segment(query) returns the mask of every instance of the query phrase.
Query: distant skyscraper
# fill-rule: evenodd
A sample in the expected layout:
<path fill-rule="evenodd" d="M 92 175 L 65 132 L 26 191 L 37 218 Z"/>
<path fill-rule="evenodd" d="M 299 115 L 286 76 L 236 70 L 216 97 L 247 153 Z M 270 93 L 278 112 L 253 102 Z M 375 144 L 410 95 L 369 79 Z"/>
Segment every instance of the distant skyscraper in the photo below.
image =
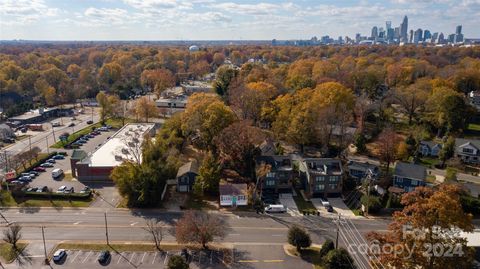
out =
<path fill-rule="evenodd" d="M 432 37 L 431 32 L 429 30 L 425 30 L 423 36 L 423 40 L 426 41 L 427 39 L 431 39 Z"/>
<path fill-rule="evenodd" d="M 361 34 L 359 33 L 357 33 L 355 37 L 355 42 L 358 43 L 361 41 Z"/>
<path fill-rule="evenodd" d="M 462 32 L 462 25 L 458 25 L 456 28 L 456 32 L 454 33 L 458 34 L 461 34 Z"/>
<path fill-rule="evenodd" d="M 431 41 L 432 43 L 436 43 L 439 35 L 438 32 L 435 32 L 432 36 Z"/>
<path fill-rule="evenodd" d="M 402 23 L 401 22 L 400 29 L 400 35 L 401 41 L 407 43 L 408 39 L 408 18 L 409 17 L 405 16 Z"/>
<path fill-rule="evenodd" d="M 393 28 L 391 26 L 391 21 L 386 21 L 386 28 L 388 32 L 388 28 L 389 29 Z"/>
<path fill-rule="evenodd" d="M 459 43 L 463 42 L 464 36 L 463 38 L 462 29 L 462 25 L 458 25 L 456 28 L 456 30 L 453 42 L 455 43 Z"/>
<path fill-rule="evenodd" d="M 444 44 L 445 42 L 445 38 L 443 32 L 438 36 L 437 43 L 440 44 Z"/>
<path fill-rule="evenodd" d="M 371 37 L 374 41 L 378 36 L 378 30 L 377 26 L 374 26 L 371 31 Z"/>
<path fill-rule="evenodd" d="M 418 29 L 414 32 L 413 39 L 413 43 L 416 44 L 420 43 L 424 40 L 422 38 L 423 34 L 423 30 L 419 28 L 420 29 Z"/>
<path fill-rule="evenodd" d="M 400 35 L 400 27 L 395 27 L 394 32 L 394 39 L 395 39 L 399 40 L 401 36 Z"/>
<path fill-rule="evenodd" d="M 410 29 L 408 39 L 408 43 L 413 43 L 414 32 L 415 31 L 411 30 Z"/>

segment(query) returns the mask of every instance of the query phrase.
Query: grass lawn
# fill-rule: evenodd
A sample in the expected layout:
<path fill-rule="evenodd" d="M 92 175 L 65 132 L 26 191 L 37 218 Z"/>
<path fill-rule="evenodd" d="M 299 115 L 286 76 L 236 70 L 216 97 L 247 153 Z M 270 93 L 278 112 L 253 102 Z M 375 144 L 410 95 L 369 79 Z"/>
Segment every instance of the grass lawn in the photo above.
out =
<path fill-rule="evenodd" d="M 427 182 L 431 183 L 435 183 L 436 181 L 436 177 L 433 175 L 427 175 L 426 180 Z"/>
<path fill-rule="evenodd" d="M 92 127 L 98 128 L 102 126 L 103 125 L 99 122 L 100 123 L 93 124 L 86 127 L 72 134 L 70 134 L 66 142 L 59 141 L 52 145 L 51 148 L 63 148 L 63 146 L 77 139 L 77 138 L 87 134 L 91 132 L 92 131 Z M 122 120 L 120 119 L 107 119 L 105 122 L 106 125 L 109 125 L 113 127 L 111 128 L 117 129 L 121 128 L 123 126 L 122 124 Z M 125 124 L 130 123 L 135 121 L 132 119 L 125 119 Z"/>
<path fill-rule="evenodd" d="M 480 137 L 480 124 L 472 123 L 470 123 L 464 133 L 465 138 L 476 138 Z"/>
<path fill-rule="evenodd" d="M 16 251 L 14 249 L 13 251 L 12 245 L 7 243 L 0 243 L 0 256 L 4 262 L 9 263 L 13 262 L 16 259 L 18 255 L 27 245 L 26 243 L 17 243 L 17 247 L 20 249 Z"/>
<path fill-rule="evenodd" d="M 306 211 L 310 213 L 317 213 L 317 209 L 316 208 L 311 201 L 306 201 L 299 192 L 295 190 L 297 194 L 296 196 L 293 196 L 293 198 L 296 204 L 298 209 L 301 213 L 304 211 Z"/>
<path fill-rule="evenodd" d="M 420 164 L 429 168 L 435 168 L 433 167 L 441 161 L 437 158 L 422 157 L 419 161 Z"/>
<path fill-rule="evenodd" d="M 93 196 L 89 199 L 83 200 L 73 200 L 71 201 L 63 199 L 44 199 L 36 198 L 38 199 L 27 197 L 16 200 L 11 194 L 11 193 L 3 189 L 0 193 L 0 206 L 9 207 L 88 207 L 93 200 Z"/>
<path fill-rule="evenodd" d="M 183 205 L 185 209 L 202 210 L 214 210 L 218 209 L 216 207 L 212 205 L 212 202 L 218 203 L 217 201 L 217 197 L 210 196 L 206 196 L 199 198 L 195 197 L 194 195 L 190 195 L 186 200 L 185 204 Z"/>

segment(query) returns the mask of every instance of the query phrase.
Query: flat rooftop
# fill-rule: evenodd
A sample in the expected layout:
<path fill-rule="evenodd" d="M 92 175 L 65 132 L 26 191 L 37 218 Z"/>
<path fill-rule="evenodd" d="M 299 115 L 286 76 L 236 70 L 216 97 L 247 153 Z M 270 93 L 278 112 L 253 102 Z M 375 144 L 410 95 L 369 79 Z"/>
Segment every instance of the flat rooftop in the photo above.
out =
<path fill-rule="evenodd" d="M 149 133 L 154 127 L 154 123 L 132 123 L 124 126 L 102 145 L 98 149 L 91 153 L 88 159 L 82 162 L 87 162 L 92 167 L 112 167 L 120 165 L 125 160 L 137 161 L 137 159 L 141 162 L 141 149 L 140 147 L 143 141 L 145 134 Z"/>

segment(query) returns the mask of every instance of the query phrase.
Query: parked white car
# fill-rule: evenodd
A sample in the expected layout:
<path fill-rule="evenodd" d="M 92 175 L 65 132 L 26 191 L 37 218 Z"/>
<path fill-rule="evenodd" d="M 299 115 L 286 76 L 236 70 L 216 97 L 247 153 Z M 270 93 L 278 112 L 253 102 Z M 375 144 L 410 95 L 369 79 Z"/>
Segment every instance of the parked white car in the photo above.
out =
<path fill-rule="evenodd" d="M 266 207 L 265 208 L 265 212 L 268 213 L 282 213 L 286 212 L 286 207 L 284 205 L 278 204 L 280 205 L 270 205 Z"/>
<path fill-rule="evenodd" d="M 52 177 L 55 179 L 61 176 L 62 174 L 63 176 L 64 171 L 61 169 L 59 168 L 55 168 L 57 169 L 53 169 L 52 172 Z"/>

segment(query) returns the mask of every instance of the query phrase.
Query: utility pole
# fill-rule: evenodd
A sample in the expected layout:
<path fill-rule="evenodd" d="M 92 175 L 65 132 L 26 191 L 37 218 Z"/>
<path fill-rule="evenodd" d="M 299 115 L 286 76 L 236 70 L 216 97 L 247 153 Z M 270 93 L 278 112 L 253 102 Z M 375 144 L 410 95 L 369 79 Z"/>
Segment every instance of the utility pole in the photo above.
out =
<path fill-rule="evenodd" d="M 49 263 L 49 261 L 47 255 L 46 246 L 45 237 L 44 230 L 44 226 L 41 226 L 42 232 L 43 243 L 44 247 L 45 263 L 47 266 Z"/>
<path fill-rule="evenodd" d="M 372 173 L 371 170 L 367 170 L 367 173 L 366 178 L 368 182 L 367 187 L 367 200 L 366 213 L 365 211 L 367 217 L 369 213 L 370 196 L 370 186 L 372 177 Z"/>
<path fill-rule="evenodd" d="M 53 123 L 52 125 L 52 131 L 54 142 L 56 142 L 55 134 L 54 129 Z"/>
<path fill-rule="evenodd" d="M 337 223 L 336 238 L 335 249 L 338 249 L 339 232 L 340 215 L 339 213 L 338 215 L 338 219 L 336 225 Z"/>
<path fill-rule="evenodd" d="M 106 212 L 104 213 L 105 221 L 105 229 L 106 235 L 107 245 L 109 245 L 109 242 L 108 229 L 107 219 Z"/>
<path fill-rule="evenodd" d="M 29 150 L 31 151 L 32 150 L 31 143 L 31 136 L 29 136 Z"/>
<path fill-rule="evenodd" d="M 49 150 L 48 139 L 48 134 L 46 137 L 47 153 L 48 154 L 49 154 Z"/>

